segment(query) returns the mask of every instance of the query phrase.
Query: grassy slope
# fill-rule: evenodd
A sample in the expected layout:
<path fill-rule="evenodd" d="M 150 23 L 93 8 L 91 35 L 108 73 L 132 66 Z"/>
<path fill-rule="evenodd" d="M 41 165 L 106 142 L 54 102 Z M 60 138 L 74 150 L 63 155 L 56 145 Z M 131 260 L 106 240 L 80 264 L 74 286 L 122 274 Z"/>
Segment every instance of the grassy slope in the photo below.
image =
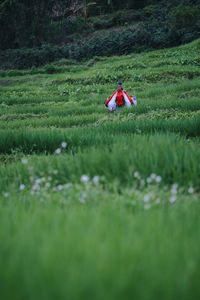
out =
<path fill-rule="evenodd" d="M 178 48 L 127 56 L 95 59 L 83 65 L 64 66 L 65 72 L 50 75 L 42 74 L 6 77 L 0 78 L 0 172 L 1 179 L 0 228 L 1 247 L 0 252 L 0 277 L 1 293 L 4 299 L 89 299 L 123 299 L 133 297 L 137 299 L 180 299 L 198 298 L 200 291 L 198 282 L 200 262 L 199 250 L 200 242 L 199 228 L 200 224 L 199 212 L 200 162 L 199 138 L 200 134 L 200 83 L 199 76 L 200 40 Z M 138 106 L 129 110 L 125 109 L 118 114 L 110 113 L 104 109 L 104 101 L 113 91 L 117 80 L 122 80 L 127 91 L 138 98 Z M 62 148 L 62 154 L 55 154 L 55 150 L 60 147 L 63 140 L 68 143 L 67 149 Z M 82 183 L 80 179 L 83 174 L 87 174 L 90 178 L 89 182 Z"/>

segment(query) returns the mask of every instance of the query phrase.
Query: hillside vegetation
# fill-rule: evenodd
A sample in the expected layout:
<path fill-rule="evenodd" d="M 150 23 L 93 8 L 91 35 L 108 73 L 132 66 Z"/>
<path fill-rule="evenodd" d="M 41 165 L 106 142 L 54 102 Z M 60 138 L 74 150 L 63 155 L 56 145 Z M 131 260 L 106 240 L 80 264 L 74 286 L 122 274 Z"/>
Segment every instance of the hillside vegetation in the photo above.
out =
<path fill-rule="evenodd" d="M 200 39 L 184 46 L 124 56 L 96 57 L 81 64 L 64 60 L 39 68 L 20 70 L 0 71 L 0 187 L 1 193 L 0 200 L 0 278 L 2 299 L 131 299 L 198 299 L 200 295 L 199 280 L 200 257 L 199 253 L 200 241 L 199 229 L 200 223 L 199 211 L 200 199 L 200 67 Z M 123 82 L 125 89 L 133 96 L 137 96 L 138 106 L 112 114 L 104 108 L 105 101 L 113 92 L 118 80 Z"/>
<path fill-rule="evenodd" d="M 61 59 L 66 59 L 78 61 L 84 61 L 96 56 L 102 56 L 123 55 L 135 52 L 136 53 L 157 49 L 176 46 L 188 43 L 200 37 L 200 5 L 199 0 L 127 0 L 122 2 L 118 0 L 98 0 L 95 2 L 91 2 L 84 0 L 34 0 L 28 1 L 23 0 L 17 1 L 5 0 L 0 6 L 0 69 L 24 69 L 37 67 L 45 65 Z"/>

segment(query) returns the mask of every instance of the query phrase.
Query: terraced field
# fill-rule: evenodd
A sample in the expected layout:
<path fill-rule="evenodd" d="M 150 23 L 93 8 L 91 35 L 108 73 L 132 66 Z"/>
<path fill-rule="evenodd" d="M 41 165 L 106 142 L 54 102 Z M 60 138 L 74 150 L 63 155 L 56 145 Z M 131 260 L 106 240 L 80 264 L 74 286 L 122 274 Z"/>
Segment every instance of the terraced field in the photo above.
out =
<path fill-rule="evenodd" d="M 0 203 L 0 282 L 2 299 L 110 299 L 196 299 L 200 296 L 199 279 L 200 257 L 200 138 L 200 39 L 190 44 L 176 48 L 118 57 L 104 58 L 97 57 L 81 64 L 65 61 L 57 62 L 51 66 L 23 71 L 0 71 L 0 186 L 1 190 Z M 138 106 L 115 113 L 105 110 L 104 103 L 113 92 L 118 80 L 123 82 L 126 90 L 133 96 L 137 96 Z"/>

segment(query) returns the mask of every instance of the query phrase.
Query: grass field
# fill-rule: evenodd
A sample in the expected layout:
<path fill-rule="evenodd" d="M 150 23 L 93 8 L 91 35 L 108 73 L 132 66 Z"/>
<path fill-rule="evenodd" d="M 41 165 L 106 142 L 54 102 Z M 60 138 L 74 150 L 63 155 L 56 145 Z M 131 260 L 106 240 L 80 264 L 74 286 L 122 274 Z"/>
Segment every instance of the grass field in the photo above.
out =
<path fill-rule="evenodd" d="M 159 299 L 198 299 L 200 295 L 199 277 L 200 259 L 200 41 L 198 40 L 187 45 L 175 48 L 117 57 L 103 58 L 97 57 L 80 65 L 75 63 L 70 65 L 68 61 L 56 62 L 52 65 L 53 74 L 44 73 L 48 68 L 44 68 L 22 71 L 2 71 L 0 79 L 0 230 L 0 287 L 2 299 L 38 299 L 42 300 L 57 299 Z M 111 113 L 104 108 L 104 102 L 113 93 L 117 81 L 122 81 L 126 90 L 133 96 L 137 96 L 138 106 L 123 110 L 118 113 Z"/>

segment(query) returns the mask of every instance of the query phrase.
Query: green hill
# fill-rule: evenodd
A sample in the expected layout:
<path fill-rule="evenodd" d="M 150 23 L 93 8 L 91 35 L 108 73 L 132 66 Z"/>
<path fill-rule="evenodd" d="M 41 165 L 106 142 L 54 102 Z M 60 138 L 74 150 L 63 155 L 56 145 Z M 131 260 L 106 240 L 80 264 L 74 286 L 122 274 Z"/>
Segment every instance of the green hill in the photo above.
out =
<path fill-rule="evenodd" d="M 133 53 L 138 53 L 155 49 L 163 49 L 186 44 L 200 38 L 200 5 L 199 0 L 127 0 L 123 2 L 116 0 L 105 1 L 98 0 L 95 2 L 76 0 L 40 0 L 40 5 L 37 5 L 35 1 L 30 1 L 20 0 L 20 2 L 7 0 L 0 4 L 0 70 L 19 69 L 25 69 L 39 67 L 58 60 L 65 59 L 82 62 L 92 58 L 96 56 L 100 57 L 104 56 L 123 55 Z"/>
<path fill-rule="evenodd" d="M 64 60 L 43 67 L 24 70 L 0 71 L 0 193 L 0 278 L 2 299 L 131 299 L 196 299 L 200 296 L 199 279 L 199 253 L 200 239 L 199 232 L 200 220 L 198 211 L 200 200 L 200 139 L 200 39 L 184 46 L 121 56 L 99 57 L 80 63 Z M 133 96 L 137 96 L 138 106 L 115 113 L 108 112 L 104 106 L 106 100 L 114 91 L 118 80 L 123 82 L 124 88 Z"/>

